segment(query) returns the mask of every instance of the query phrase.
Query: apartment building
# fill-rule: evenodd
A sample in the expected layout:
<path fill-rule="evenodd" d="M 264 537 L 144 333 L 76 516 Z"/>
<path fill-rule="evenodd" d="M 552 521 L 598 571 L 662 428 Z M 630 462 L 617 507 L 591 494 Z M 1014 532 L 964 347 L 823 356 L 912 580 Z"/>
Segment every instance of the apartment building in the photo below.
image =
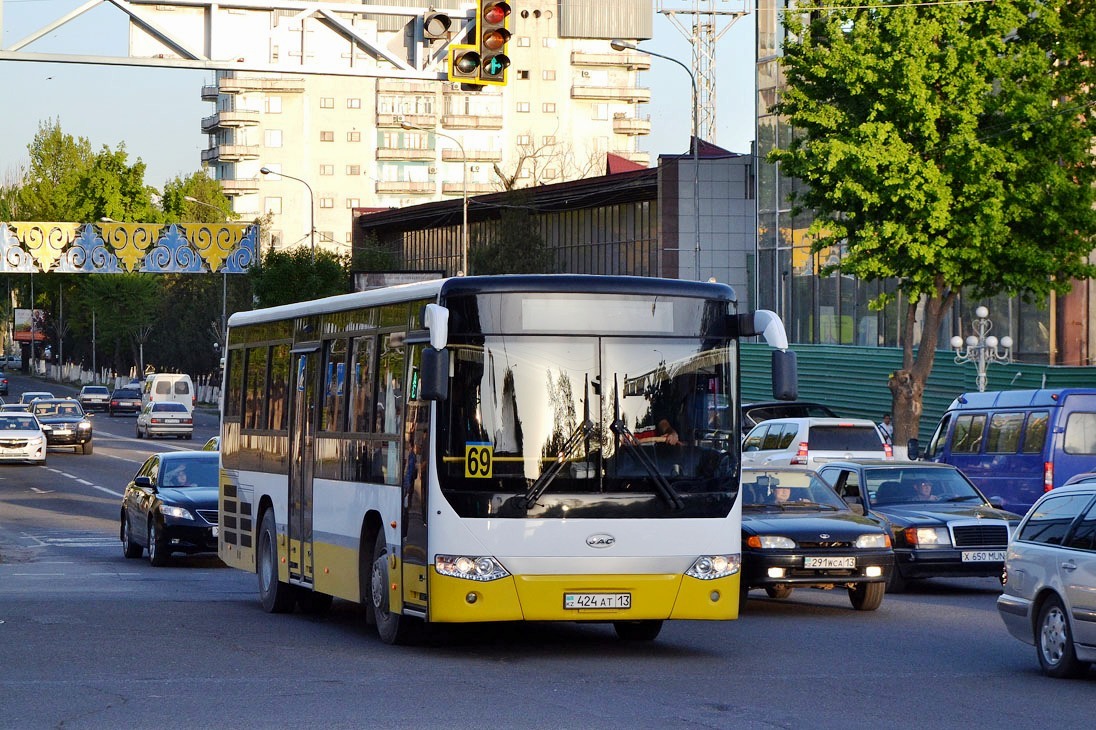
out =
<path fill-rule="evenodd" d="M 510 18 L 509 66 L 506 86 L 474 87 L 441 80 L 402 77 L 395 71 L 382 77 L 220 71 L 201 94 L 217 108 L 201 122 L 210 144 L 201 157 L 245 221 L 269 214 L 267 246 L 287 247 L 305 244 L 349 254 L 353 209 L 386 209 L 602 175 L 607 152 L 647 166 L 650 155 L 639 151 L 638 139 L 650 132 L 650 120 L 638 112 L 651 93 L 641 85 L 641 73 L 650 67 L 649 57 L 637 51 L 612 51 L 608 38 L 649 38 L 652 4 L 637 0 L 592 10 L 582 2 L 538 0 L 516 6 Z M 407 16 L 362 16 L 354 20 L 356 30 L 390 52 L 425 53 L 444 59 L 445 38 L 431 39 Z M 253 42 L 267 47 L 248 48 L 246 33 L 239 38 L 242 56 L 268 53 L 273 64 L 300 44 L 279 45 L 277 32 Z M 307 47 L 316 64 L 353 52 L 365 64 L 378 62 L 358 47 L 328 43 Z M 288 39 L 308 35 L 310 19 L 274 12 L 271 23 L 284 23 Z"/>

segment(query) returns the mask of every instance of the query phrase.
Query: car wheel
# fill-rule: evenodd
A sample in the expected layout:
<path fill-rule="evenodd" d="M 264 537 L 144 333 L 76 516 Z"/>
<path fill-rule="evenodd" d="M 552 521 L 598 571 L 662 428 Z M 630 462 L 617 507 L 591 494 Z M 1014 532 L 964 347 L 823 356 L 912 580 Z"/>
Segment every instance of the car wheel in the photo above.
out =
<path fill-rule="evenodd" d="M 121 519 L 121 539 L 125 558 L 132 559 L 141 557 L 143 550 L 142 546 L 133 541 L 129 525 L 128 512 L 123 511 Z"/>
<path fill-rule="evenodd" d="M 896 564 L 892 569 L 889 577 L 886 583 L 886 592 L 893 593 L 902 593 L 908 588 L 908 580 L 901 575 L 899 568 Z"/>
<path fill-rule="evenodd" d="M 881 582 L 855 584 L 848 589 L 851 604 L 856 610 L 867 611 L 876 610 L 881 604 L 886 591 L 886 584 Z"/>
<path fill-rule="evenodd" d="M 162 537 L 160 532 L 154 520 L 150 522 L 148 530 L 148 556 L 150 564 L 155 567 L 160 567 L 164 566 L 168 563 L 169 551 L 166 542 Z"/>
<path fill-rule="evenodd" d="M 374 548 L 370 580 L 370 598 L 378 634 L 384 643 L 393 645 L 406 644 L 412 639 L 415 633 L 415 619 L 390 612 L 389 595 L 388 549 L 383 530 L 378 532 Z"/>
<path fill-rule="evenodd" d="M 655 639 L 660 632 L 663 622 L 660 620 L 641 620 L 639 621 L 617 621 L 613 622 L 614 629 L 619 639 L 626 641 L 650 641 Z"/>
<path fill-rule="evenodd" d="M 260 599 L 264 610 L 270 613 L 286 613 L 292 610 L 295 598 L 291 584 L 280 582 L 278 578 L 278 558 L 276 529 L 273 509 L 268 509 L 263 516 L 260 528 L 258 551 L 258 576 Z"/>
<path fill-rule="evenodd" d="M 81 451 L 83 455 L 91 455 L 93 452 L 93 445 L 90 440 L 82 445 Z"/>
<path fill-rule="evenodd" d="M 1090 663 L 1077 660 L 1069 619 L 1058 596 L 1050 596 L 1041 607 L 1034 637 L 1039 661 L 1043 671 L 1048 676 L 1058 678 L 1068 678 L 1079 677 L 1087 672 Z"/>
<path fill-rule="evenodd" d="M 142 438 L 142 434 L 139 425 L 136 425 L 135 430 L 135 436 L 138 440 Z"/>
<path fill-rule="evenodd" d="M 771 586 L 766 586 L 765 590 L 768 596 L 773 599 L 786 599 L 793 593 L 793 587 L 785 585 L 773 585 Z"/>

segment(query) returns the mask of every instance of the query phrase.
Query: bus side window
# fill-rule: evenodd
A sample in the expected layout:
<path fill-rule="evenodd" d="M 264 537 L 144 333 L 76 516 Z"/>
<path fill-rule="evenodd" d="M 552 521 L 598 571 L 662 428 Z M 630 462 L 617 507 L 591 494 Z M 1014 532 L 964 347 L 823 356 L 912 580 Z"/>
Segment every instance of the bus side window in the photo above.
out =
<path fill-rule="evenodd" d="M 986 446 L 986 453 L 1014 453 L 1018 452 L 1024 417 L 1023 413 L 996 413 L 991 416 Z"/>
<path fill-rule="evenodd" d="M 956 420 L 956 423 L 951 451 L 955 453 L 978 453 L 980 449 L 986 418 L 985 414 L 960 415 Z"/>
<path fill-rule="evenodd" d="M 1031 454 L 1039 454 L 1043 452 L 1046 440 L 1049 420 L 1049 413 L 1045 411 L 1033 412 L 1028 415 L 1022 445 L 1022 453 Z"/>

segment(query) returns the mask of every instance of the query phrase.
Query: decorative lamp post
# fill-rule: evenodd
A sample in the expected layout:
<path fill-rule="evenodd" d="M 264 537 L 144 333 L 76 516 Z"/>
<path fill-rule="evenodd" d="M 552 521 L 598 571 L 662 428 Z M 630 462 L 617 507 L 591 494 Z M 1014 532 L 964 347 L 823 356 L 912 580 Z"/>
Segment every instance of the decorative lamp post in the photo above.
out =
<path fill-rule="evenodd" d="M 998 340 L 996 336 L 988 334 L 992 328 L 992 323 L 989 319 L 989 309 L 983 305 L 975 309 L 975 319 L 971 322 L 975 333 L 964 339 L 958 335 L 951 338 L 950 344 L 956 353 L 955 362 L 959 364 L 970 362 L 974 363 L 976 368 L 976 384 L 979 392 L 985 391 L 987 380 L 986 371 L 988 364 L 1012 362 L 1011 349 L 1014 341 L 1007 335 Z"/>
<path fill-rule="evenodd" d="M 701 281 L 700 262 L 701 245 L 700 240 L 699 169 L 698 158 L 699 136 L 699 121 L 698 92 L 695 74 L 688 66 L 675 58 L 642 48 L 633 43 L 619 39 L 615 39 L 610 42 L 611 48 L 616 51 L 635 50 L 670 61 L 681 67 L 689 74 L 692 86 L 692 138 L 691 147 L 693 166 L 693 205 L 695 237 L 694 252 L 694 260 L 696 271 L 696 279 Z"/>
<path fill-rule="evenodd" d="M 307 188 L 310 198 L 311 247 L 311 254 L 312 262 L 315 263 L 315 246 L 316 238 L 315 215 L 315 204 L 313 190 L 307 181 L 279 171 L 275 171 L 265 166 L 260 168 L 260 173 L 264 175 L 274 175 L 284 177 L 302 183 Z"/>

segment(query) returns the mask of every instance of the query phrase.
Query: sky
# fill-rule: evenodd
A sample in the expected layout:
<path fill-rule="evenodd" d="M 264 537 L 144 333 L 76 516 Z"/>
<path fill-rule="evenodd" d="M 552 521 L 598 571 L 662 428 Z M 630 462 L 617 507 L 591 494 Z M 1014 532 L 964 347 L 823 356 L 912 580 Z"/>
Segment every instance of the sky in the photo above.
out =
<path fill-rule="evenodd" d="M 4 91 L 4 111 L 0 115 L 0 183 L 12 183 L 29 159 L 27 149 L 42 122 L 59 118 L 62 131 L 75 137 L 86 137 L 96 152 L 105 145 L 113 149 L 124 143 L 131 164 L 139 158 L 147 165 L 145 183 L 158 188 L 177 176 L 188 175 L 201 169 L 200 154 L 208 143 L 200 128 L 201 119 L 213 113 L 213 105 L 200 99 L 201 86 L 212 82 L 212 72 L 189 70 L 0 60 L 0 86 Z M 754 133 L 754 16 L 749 15 L 733 23 L 716 45 L 717 101 L 715 144 L 735 152 L 748 152 Z M 652 165 L 659 155 L 687 152 L 691 125 L 691 85 L 684 69 L 672 62 L 652 56 L 651 70 L 641 75 L 641 85 L 651 88 L 653 102 L 640 106 L 640 114 L 651 116 L 652 134 L 640 140 L 640 148 L 651 153 Z M 68 25 L 28 46 L 25 51 L 125 56 L 127 41 L 127 15 L 106 1 Z M 82 4 L 81 0 L 0 0 L 3 50 Z M 691 64 L 690 43 L 671 21 L 656 12 L 653 38 L 640 46 Z M 716 28 L 729 25 L 724 18 Z"/>

